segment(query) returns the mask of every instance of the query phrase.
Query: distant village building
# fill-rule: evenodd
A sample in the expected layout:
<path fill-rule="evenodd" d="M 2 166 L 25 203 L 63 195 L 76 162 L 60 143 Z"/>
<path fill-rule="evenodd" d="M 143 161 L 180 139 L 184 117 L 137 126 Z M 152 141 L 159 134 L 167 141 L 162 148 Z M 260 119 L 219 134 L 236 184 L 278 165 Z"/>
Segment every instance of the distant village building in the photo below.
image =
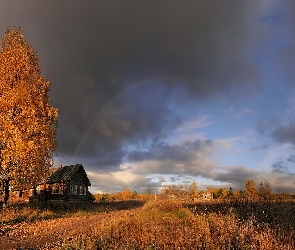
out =
<path fill-rule="evenodd" d="M 213 199 L 213 196 L 211 191 L 209 190 L 203 190 L 202 192 L 201 190 L 198 196 L 199 197 L 192 199 L 195 201 L 193 202 L 205 201 L 209 201 Z"/>
<path fill-rule="evenodd" d="M 202 198 L 205 200 L 209 200 L 213 199 L 213 196 L 211 191 L 207 190 L 205 190 L 202 194 Z"/>

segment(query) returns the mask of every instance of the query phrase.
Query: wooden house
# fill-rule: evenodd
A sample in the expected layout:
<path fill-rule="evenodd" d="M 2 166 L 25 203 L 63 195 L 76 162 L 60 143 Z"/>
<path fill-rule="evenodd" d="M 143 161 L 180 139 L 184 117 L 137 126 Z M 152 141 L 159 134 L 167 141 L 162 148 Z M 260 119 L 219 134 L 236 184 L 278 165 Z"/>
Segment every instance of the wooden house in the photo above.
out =
<path fill-rule="evenodd" d="M 212 192 L 209 190 L 204 190 L 206 191 L 202 192 L 202 199 L 205 200 L 212 200 L 213 198 Z"/>
<path fill-rule="evenodd" d="M 92 185 L 89 180 L 82 164 L 77 164 L 68 166 L 60 167 L 49 177 L 44 185 L 39 185 L 37 188 L 35 193 L 32 197 L 33 201 L 35 199 L 48 201 L 50 200 L 59 201 L 63 201 L 69 203 L 82 203 L 93 202 L 94 198 L 87 188 Z"/>

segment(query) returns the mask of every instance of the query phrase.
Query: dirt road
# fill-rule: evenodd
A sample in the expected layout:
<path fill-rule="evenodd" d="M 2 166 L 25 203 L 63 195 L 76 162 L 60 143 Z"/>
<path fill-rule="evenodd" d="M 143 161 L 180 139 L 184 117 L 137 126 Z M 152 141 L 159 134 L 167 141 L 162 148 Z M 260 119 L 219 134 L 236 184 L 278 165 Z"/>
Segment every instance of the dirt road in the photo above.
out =
<path fill-rule="evenodd" d="M 0 250 L 11 249 L 51 249 L 61 241 L 80 235 L 92 230 L 96 227 L 101 227 L 106 225 L 114 219 L 134 212 L 139 209 L 133 209 L 131 210 L 124 210 L 106 213 L 101 213 L 96 215 L 92 215 L 76 217 L 55 219 L 33 222 L 35 223 L 22 223 L 15 225 L 0 226 Z"/>

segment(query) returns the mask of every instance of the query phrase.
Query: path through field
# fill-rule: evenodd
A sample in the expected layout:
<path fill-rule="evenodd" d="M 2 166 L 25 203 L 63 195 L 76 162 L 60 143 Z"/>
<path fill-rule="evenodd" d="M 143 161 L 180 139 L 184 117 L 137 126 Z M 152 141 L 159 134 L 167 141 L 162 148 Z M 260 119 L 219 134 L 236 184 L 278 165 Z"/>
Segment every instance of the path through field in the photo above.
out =
<path fill-rule="evenodd" d="M 116 211 L 107 213 L 102 213 L 95 215 L 90 215 L 77 217 L 53 219 L 49 220 L 39 221 L 31 223 L 22 223 L 15 225 L 0 226 L 0 250 L 11 249 L 51 249 L 58 244 L 58 242 L 86 233 L 92 230 L 96 227 L 102 227 L 110 223 L 113 219 L 118 218 L 126 214 L 134 213 L 138 208 L 136 209 Z"/>

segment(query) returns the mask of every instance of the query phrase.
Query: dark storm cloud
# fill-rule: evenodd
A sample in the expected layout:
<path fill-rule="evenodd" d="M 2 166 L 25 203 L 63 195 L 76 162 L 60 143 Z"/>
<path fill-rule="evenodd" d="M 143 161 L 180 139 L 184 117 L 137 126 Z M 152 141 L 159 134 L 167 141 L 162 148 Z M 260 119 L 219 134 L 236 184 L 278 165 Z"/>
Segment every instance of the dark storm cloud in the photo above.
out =
<path fill-rule="evenodd" d="M 257 127 L 258 132 L 265 135 L 270 135 L 271 132 L 269 131 L 272 131 L 277 127 L 280 125 L 280 121 L 278 115 L 272 115 L 268 120 L 262 121 L 258 123 L 256 129 Z"/>
<path fill-rule="evenodd" d="M 288 122 L 283 124 L 280 120 L 278 115 L 273 115 L 272 117 L 265 121 L 261 122 L 257 125 L 257 130 L 262 134 L 269 136 L 279 143 L 290 143 L 294 145 L 295 143 L 295 120 L 292 120 Z"/>
<path fill-rule="evenodd" d="M 257 130 L 262 134 L 269 136 L 279 143 L 290 143 L 294 145 L 295 145 L 295 120 L 292 120 L 287 123 L 283 124 L 282 123 L 279 118 L 278 115 L 273 115 L 272 117 L 265 121 L 261 122 L 257 125 Z"/>
<path fill-rule="evenodd" d="M 288 167 L 287 167 L 285 162 L 281 161 L 279 161 L 275 162 L 275 163 L 271 165 L 272 171 L 272 172 L 279 173 L 289 173 Z"/>
<path fill-rule="evenodd" d="M 295 155 L 290 155 L 287 159 L 287 161 L 294 163 L 295 163 Z"/>
<path fill-rule="evenodd" d="M 197 140 L 194 142 L 186 142 L 181 145 L 168 145 L 167 143 L 161 142 L 157 144 L 153 144 L 147 151 L 142 151 L 134 150 L 128 154 L 128 160 L 138 162 L 148 160 L 157 160 L 155 161 L 171 160 L 175 162 L 189 162 L 196 157 L 196 153 L 201 153 L 208 150 L 208 148 L 212 148 L 213 142 L 210 140 L 200 141 L 202 140 Z"/>
<path fill-rule="evenodd" d="M 227 168 L 226 167 L 225 171 L 217 172 L 214 173 L 212 177 L 214 178 L 211 178 L 217 181 L 232 183 L 236 189 L 239 189 L 244 188 L 245 183 L 249 180 L 253 180 L 255 181 L 259 180 L 259 176 L 257 176 L 257 171 L 251 170 L 246 168 L 242 166 L 235 166 Z"/>
<path fill-rule="evenodd" d="M 23 2 L 5 1 L 0 8 L 0 29 L 3 33 L 8 26 L 22 26 L 23 32 L 27 39 L 39 53 L 43 74 L 52 81 L 51 95 L 52 103 L 60 109 L 58 139 L 58 156 L 63 157 L 71 155 L 80 159 L 95 158 L 99 167 L 119 165 L 126 153 L 125 146 L 129 144 L 143 146 L 152 140 L 160 141 L 173 129 L 182 124 L 182 117 L 169 106 L 177 91 L 183 89 L 185 99 L 176 99 L 176 105 L 185 109 L 185 100 L 189 98 L 206 101 L 216 97 L 223 97 L 231 101 L 240 101 L 249 94 L 253 95 L 261 89 L 261 73 L 251 54 L 265 37 L 268 31 L 263 25 L 259 26 L 256 22 L 260 16 L 260 11 L 255 2 L 243 1 L 181 1 L 89 1 L 85 2 L 61 1 L 37 1 Z M 174 156 L 162 145 L 162 155 L 158 157 L 189 157 L 188 153 L 181 154 L 176 152 Z M 147 153 L 146 157 L 154 151 Z"/>
<path fill-rule="evenodd" d="M 295 146 L 295 119 L 288 124 L 279 126 L 273 131 L 272 136 L 277 142 L 282 143 L 288 142 L 294 144 Z"/>
<path fill-rule="evenodd" d="M 293 1 L 286 1 L 282 3 L 281 7 L 285 14 L 281 21 L 281 27 L 284 27 L 278 35 L 279 47 L 279 53 L 277 53 L 275 59 L 275 63 L 276 71 L 282 73 L 284 77 L 284 82 L 288 84 L 293 88 L 294 87 L 295 67 L 295 60 L 294 56 L 295 50 L 295 46 L 294 42 L 295 36 L 294 32 L 295 20 L 294 14 L 295 2 Z"/>

